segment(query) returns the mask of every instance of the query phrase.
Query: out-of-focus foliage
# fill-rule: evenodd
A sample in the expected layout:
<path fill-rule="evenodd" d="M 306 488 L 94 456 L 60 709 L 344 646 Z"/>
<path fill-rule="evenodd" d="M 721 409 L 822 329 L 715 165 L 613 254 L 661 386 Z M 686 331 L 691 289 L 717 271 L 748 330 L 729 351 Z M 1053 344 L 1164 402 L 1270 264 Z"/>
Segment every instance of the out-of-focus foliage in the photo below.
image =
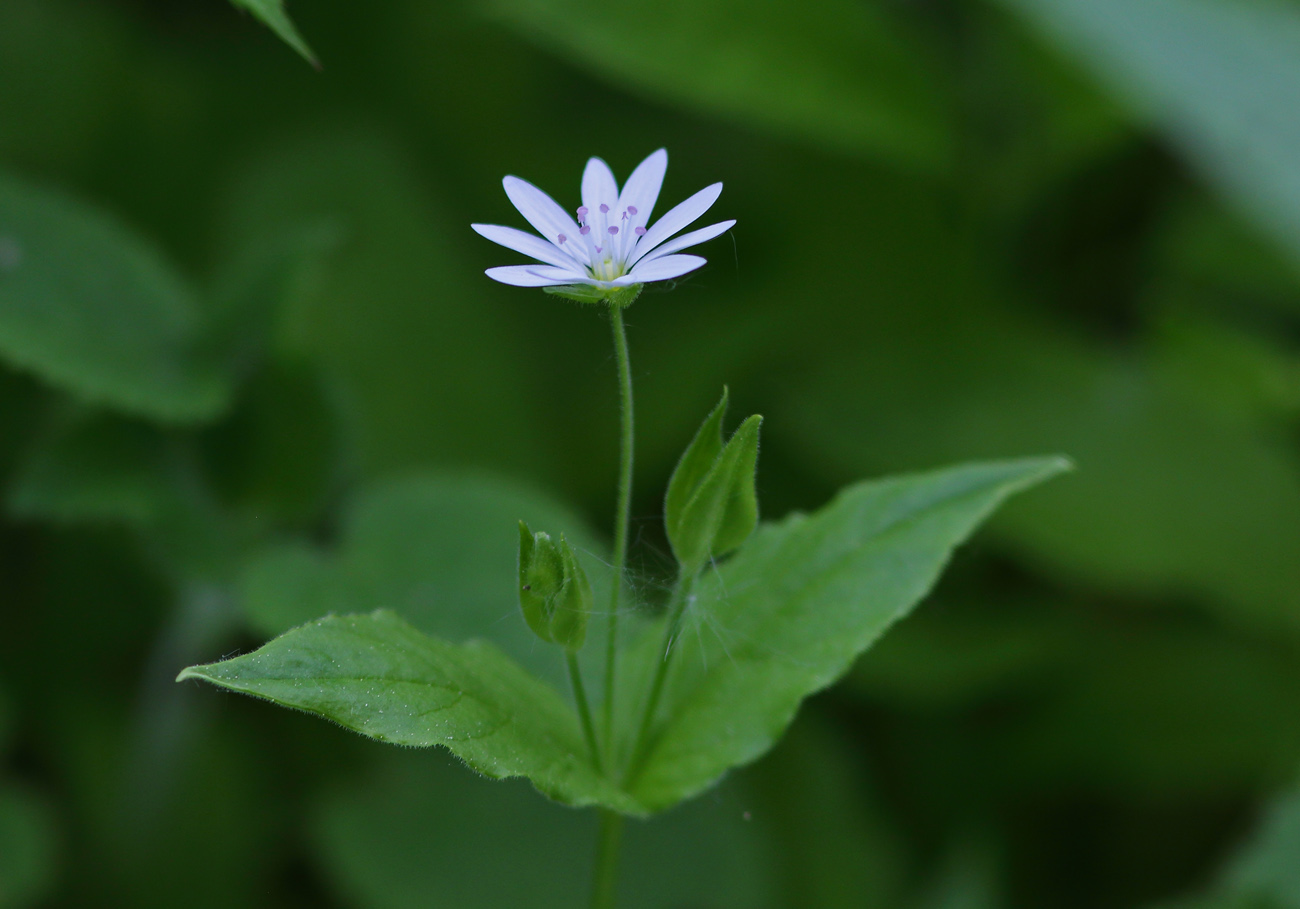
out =
<path fill-rule="evenodd" d="M 958 557 L 935 595 L 808 708 L 781 745 L 716 791 L 627 833 L 626 906 L 1129 907 L 1295 900 L 1285 808 L 1264 810 L 1300 773 L 1300 284 L 1297 272 L 1300 10 L 1283 0 L 996 0 L 635 4 L 526 0 L 289 4 L 325 69 L 307 67 L 267 29 L 221 2 L 6 0 L 0 6 L 0 564 L 0 678 L 8 705 L 0 754 L 0 905 L 332 907 L 578 903 L 590 866 L 590 819 L 543 801 L 522 784 L 487 783 L 431 752 L 394 752 L 333 727 L 171 680 L 181 665 L 250 650 L 288 625 L 326 613 L 341 590 L 403 613 L 422 632 L 491 638 L 517 661 L 555 674 L 554 654 L 531 642 L 511 596 L 518 517 L 584 538 L 595 583 L 614 495 L 618 409 L 606 327 L 590 309 L 489 283 L 480 270 L 501 262 L 468 222 L 517 223 L 498 181 L 516 172 L 576 207 L 581 162 L 599 153 L 621 174 L 653 148 L 669 147 L 668 195 L 722 179 L 719 215 L 740 223 L 704 251 L 711 264 L 668 294 L 647 293 L 628 312 L 639 432 L 630 589 L 653 612 L 673 571 L 659 516 L 670 471 L 724 383 L 738 412 L 765 414 L 757 489 L 765 519 L 819 508 L 850 481 L 957 461 L 1066 451 L 1080 469 L 1013 503 Z M 699 653 L 725 661 L 726 629 L 699 624 Z"/>
<path fill-rule="evenodd" d="M 286 43 L 310 62 L 316 63 L 315 57 L 296 27 L 285 11 L 283 0 L 232 0 L 235 6 L 244 8 L 261 21 Z"/>

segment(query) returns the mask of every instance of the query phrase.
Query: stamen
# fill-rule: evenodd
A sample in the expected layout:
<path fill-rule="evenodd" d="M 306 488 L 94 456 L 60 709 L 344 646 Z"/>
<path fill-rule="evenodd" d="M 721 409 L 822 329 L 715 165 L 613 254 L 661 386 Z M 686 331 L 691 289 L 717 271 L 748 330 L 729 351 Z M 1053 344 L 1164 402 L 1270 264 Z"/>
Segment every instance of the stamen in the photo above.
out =
<path fill-rule="evenodd" d="M 589 211 L 586 206 L 580 206 L 576 211 L 577 219 L 580 224 L 585 223 L 585 221 Z"/>
<path fill-rule="evenodd" d="M 628 213 L 634 216 L 638 213 L 637 207 L 629 205 L 627 209 Z"/>
<path fill-rule="evenodd" d="M 584 236 L 590 233 L 591 229 L 590 225 L 585 225 L 580 228 L 579 233 Z"/>
<path fill-rule="evenodd" d="M 616 226 L 609 226 L 608 229 L 608 234 L 615 235 L 619 233 L 619 228 Z"/>
<path fill-rule="evenodd" d="M 608 204 L 602 203 L 599 207 L 600 212 L 603 214 L 607 214 L 610 210 Z"/>
<path fill-rule="evenodd" d="M 634 232 L 638 237 L 647 234 L 647 228 L 643 226 L 639 226 L 635 228 Z"/>
<path fill-rule="evenodd" d="M 558 239 L 558 243 L 562 245 L 567 241 L 567 236 L 564 234 L 559 234 Z"/>

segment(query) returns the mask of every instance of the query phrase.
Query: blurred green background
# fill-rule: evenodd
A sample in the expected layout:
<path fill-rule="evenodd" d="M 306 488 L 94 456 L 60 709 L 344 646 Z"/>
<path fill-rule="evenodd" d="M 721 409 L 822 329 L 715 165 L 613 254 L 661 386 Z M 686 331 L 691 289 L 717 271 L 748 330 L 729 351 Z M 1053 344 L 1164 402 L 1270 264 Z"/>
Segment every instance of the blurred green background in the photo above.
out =
<path fill-rule="evenodd" d="M 658 516 L 668 472 L 725 382 L 738 412 L 766 414 L 758 483 L 766 515 L 816 507 L 851 479 L 975 458 L 1067 452 L 1080 470 L 1014 503 L 958 557 L 937 592 L 833 689 L 813 699 L 777 750 L 706 797 L 629 832 L 621 890 L 626 907 L 1192 907 L 1300 907 L 1300 680 L 1300 4 L 1281 0 L 684 0 L 297 3 L 289 10 L 324 65 L 317 72 L 249 16 L 218 0 L 3 0 L 0 9 L 0 907 L 563 907 L 583 904 L 594 819 L 546 802 L 522 782 L 486 783 L 440 753 L 395 750 L 264 704 L 170 681 L 182 665 L 247 650 L 293 624 L 329 611 L 395 607 L 422 628 L 455 637 L 524 635 L 511 595 L 515 518 L 549 523 L 603 553 L 615 494 L 617 400 L 607 326 L 593 310 L 484 279 L 484 267 L 523 261 L 472 234 L 471 220 L 524 226 L 499 186 L 513 172 L 574 208 L 585 158 L 603 155 L 621 179 L 653 148 L 669 148 L 666 204 L 718 179 L 727 186 L 713 213 L 740 223 L 704 250 L 711 263 L 667 294 L 652 286 L 628 313 L 639 433 L 631 583 L 652 606 L 671 572 Z"/>

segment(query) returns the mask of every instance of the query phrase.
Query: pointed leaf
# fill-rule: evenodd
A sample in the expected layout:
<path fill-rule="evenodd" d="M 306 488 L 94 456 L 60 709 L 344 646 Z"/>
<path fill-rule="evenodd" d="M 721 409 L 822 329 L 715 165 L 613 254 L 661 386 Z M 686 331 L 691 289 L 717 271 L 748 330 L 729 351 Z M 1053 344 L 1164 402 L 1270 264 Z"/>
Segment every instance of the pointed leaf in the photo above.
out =
<path fill-rule="evenodd" d="M 683 510 L 678 533 L 670 538 L 674 552 L 686 572 L 694 574 L 711 558 L 723 555 L 747 539 L 757 522 L 757 505 L 754 478 L 761 416 L 750 416 L 732 436 Z M 726 538 L 721 537 L 725 524 Z"/>
<path fill-rule="evenodd" d="M 863 483 L 843 491 L 831 504 L 812 516 L 796 515 L 761 529 L 733 559 L 702 579 L 686 622 L 695 621 L 698 633 L 683 633 L 663 701 L 662 720 L 641 770 L 627 785 L 631 794 L 652 810 L 664 809 L 711 786 L 730 768 L 750 762 L 766 752 L 784 732 L 804 698 L 830 685 L 892 624 L 908 612 L 929 591 L 952 552 L 1007 496 L 1043 481 L 1069 467 L 1062 458 L 1044 458 L 964 466 L 936 472 Z M 658 638 L 651 633 L 626 662 L 629 685 L 644 680 L 659 657 Z"/>
<path fill-rule="evenodd" d="M 636 815 L 645 811 L 592 767 L 574 712 L 551 687 L 531 676 L 492 645 L 479 641 L 456 645 L 424 635 L 392 613 L 381 610 L 368 615 L 332 616 L 290 631 L 251 654 L 216 663 L 186 668 L 177 680 L 194 678 L 324 717 L 378 741 L 418 747 L 444 746 L 480 773 L 496 779 L 524 776 L 549 797 L 574 807 L 598 804 Z"/>
<path fill-rule="evenodd" d="M 728 389 L 724 387 L 721 399 L 699 429 L 677 464 L 669 483 L 665 500 L 665 526 L 670 540 L 680 537 L 682 530 L 682 522 L 686 506 L 712 467 L 723 447 L 722 424 L 728 404 Z"/>
<path fill-rule="evenodd" d="M 759 435 L 762 417 L 755 415 L 747 419 L 735 433 L 729 443 L 729 447 L 734 446 L 736 454 L 729 468 L 729 490 L 719 525 L 712 544 L 712 554 L 716 556 L 727 554 L 742 545 L 755 530 L 758 520 L 758 506 L 755 482 Z"/>
<path fill-rule="evenodd" d="M 285 11 L 283 0 L 231 0 L 234 6 L 244 8 L 269 28 L 282 40 L 314 66 L 319 67 L 319 62 Z"/>

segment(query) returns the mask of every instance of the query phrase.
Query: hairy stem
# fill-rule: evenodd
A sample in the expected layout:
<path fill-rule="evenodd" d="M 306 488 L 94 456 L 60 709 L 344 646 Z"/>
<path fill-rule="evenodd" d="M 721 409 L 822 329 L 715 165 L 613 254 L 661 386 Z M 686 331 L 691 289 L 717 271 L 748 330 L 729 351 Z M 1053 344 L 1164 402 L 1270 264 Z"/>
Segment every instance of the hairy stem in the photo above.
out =
<path fill-rule="evenodd" d="M 603 773 L 601 750 L 598 743 L 590 709 L 576 654 L 566 651 L 566 663 L 585 739 L 594 765 L 598 772 Z"/>
<path fill-rule="evenodd" d="M 650 743 L 650 737 L 668 669 L 673 648 L 680 630 L 682 618 L 689 602 L 697 570 L 683 567 L 669 601 L 668 618 L 660 651 L 661 657 L 658 662 L 645 705 L 625 779 L 630 782 L 639 771 Z"/>
<path fill-rule="evenodd" d="M 629 525 L 633 467 L 634 423 L 631 371 L 621 306 L 611 305 L 610 315 L 619 379 L 621 410 L 621 442 L 613 557 L 614 575 L 607 618 L 607 635 L 602 715 L 606 752 L 613 754 L 614 714 L 619 600 L 626 560 Z"/>
<path fill-rule="evenodd" d="M 624 820 L 622 816 L 606 809 L 601 809 L 591 899 L 591 909 L 614 909 L 616 901 L 617 870 Z"/>

